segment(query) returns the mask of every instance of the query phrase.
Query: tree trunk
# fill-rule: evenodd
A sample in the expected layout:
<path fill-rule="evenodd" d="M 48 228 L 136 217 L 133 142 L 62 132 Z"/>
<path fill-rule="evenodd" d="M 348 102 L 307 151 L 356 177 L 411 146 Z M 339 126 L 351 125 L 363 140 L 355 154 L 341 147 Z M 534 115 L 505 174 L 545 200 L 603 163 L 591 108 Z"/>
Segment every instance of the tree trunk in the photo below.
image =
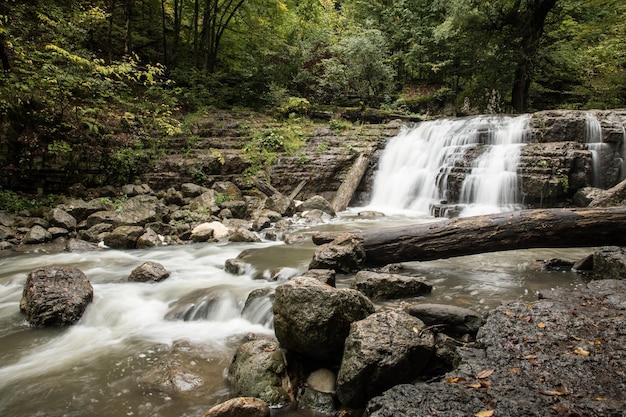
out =
<path fill-rule="evenodd" d="M 347 208 L 351 200 L 369 165 L 370 159 L 369 155 L 365 154 L 360 154 L 357 160 L 353 165 L 343 182 L 336 193 L 331 204 L 335 212 L 343 211 Z"/>
<path fill-rule="evenodd" d="M 169 63 L 168 62 L 167 42 L 166 25 L 166 17 L 167 19 L 166 13 L 165 0 L 161 0 L 161 10 L 162 14 L 161 18 L 162 22 L 162 27 L 163 41 L 162 39 L 163 45 L 163 57 L 164 61 L 163 64 L 167 67 Z"/>
<path fill-rule="evenodd" d="M 123 50 L 124 55 L 130 54 L 132 50 L 132 26 L 133 0 L 126 0 L 125 9 L 124 14 L 125 12 L 125 33 L 124 52 Z"/>
<path fill-rule="evenodd" d="M 626 207 L 615 207 L 611 208 L 557 209 L 539 209 L 471 217 L 410 226 L 362 231 L 352 234 L 360 241 L 365 253 L 365 265 L 384 265 L 392 263 L 412 261 L 424 261 L 490 252 L 532 248 L 552 248 L 585 247 L 611 245 L 626 245 Z M 328 241 L 332 236 L 326 234 L 322 236 L 314 236 L 314 242 L 320 244 Z"/>

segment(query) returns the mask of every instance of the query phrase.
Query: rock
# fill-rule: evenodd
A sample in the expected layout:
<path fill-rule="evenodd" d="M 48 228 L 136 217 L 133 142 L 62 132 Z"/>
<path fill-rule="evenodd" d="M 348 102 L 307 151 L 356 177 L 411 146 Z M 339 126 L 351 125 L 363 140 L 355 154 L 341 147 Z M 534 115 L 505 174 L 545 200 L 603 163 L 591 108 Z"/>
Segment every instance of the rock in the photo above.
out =
<path fill-rule="evenodd" d="M 420 417 L 424 416 L 443 417 L 464 417 L 473 416 L 480 412 L 488 409 L 478 396 L 465 387 L 458 384 L 430 384 L 422 383 L 417 385 L 405 384 L 400 384 L 393 387 L 381 395 L 369 401 L 365 410 L 364 417 L 386 417 L 409 416 Z M 522 414 L 530 417 L 530 414 Z M 532 416 L 539 417 L 539 415 Z"/>
<path fill-rule="evenodd" d="M 221 239 L 229 236 L 231 232 L 230 229 L 223 224 L 217 221 L 210 222 L 203 223 L 193 228 L 191 232 L 193 236 L 193 234 L 198 234 L 205 230 L 209 229 L 213 230 L 213 238 L 217 239 Z"/>
<path fill-rule="evenodd" d="M 27 232 L 23 239 L 23 243 L 28 244 L 38 244 L 47 242 L 51 240 L 52 236 L 46 229 L 39 225 L 36 225 L 31 228 Z"/>
<path fill-rule="evenodd" d="M 260 216 L 253 221 L 252 228 L 253 230 L 258 232 L 271 226 L 271 222 L 269 218 L 264 216 Z"/>
<path fill-rule="evenodd" d="M 258 398 L 250 397 L 238 397 L 217 405 L 212 408 L 201 417 L 270 417 L 270 409 L 264 401 Z"/>
<path fill-rule="evenodd" d="M 307 237 L 302 233 L 286 233 L 288 234 L 283 234 L 282 239 L 285 244 L 289 245 L 300 242 L 304 241 Z"/>
<path fill-rule="evenodd" d="M 121 226 L 116 228 L 109 234 L 105 236 L 103 242 L 108 247 L 116 249 L 134 249 L 140 236 L 144 234 L 144 229 L 140 226 Z"/>
<path fill-rule="evenodd" d="M 200 212 L 205 211 L 209 213 L 216 213 L 219 209 L 215 203 L 215 193 L 213 190 L 209 190 L 192 199 L 189 204 L 189 209 L 193 211 Z"/>
<path fill-rule="evenodd" d="M 407 298 L 431 293 L 432 285 L 428 284 L 424 277 L 413 277 L 387 273 L 379 273 L 367 271 L 359 271 L 355 277 L 353 287 L 373 299 L 384 299 Z"/>
<path fill-rule="evenodd" d="M 51 225 L 55 226 L 69 230 L 75 230 L 77 225 L 77 221 L 74 217 L 63 210 L 59 208 L 54 208 L 48 212 L 47 218 Z"/>
<path fill-rule="evenodd" d="M 229 181 L 218 181 L 213 184 L 211 188 L 217 193 L 222 194 L 226 196 L 232 200 L 242 200 L 242 195 L 241 190 L 233 183 Z"/>
<path fill-rule="evenodd" d="M 310 224 L 317 224 L 329 221 L 332 217 L 330 215 L 318 209 L 311 210 L 305 211 L 301 213 L 302 218 L 306 220 Z"/>
<path fill-rule="evenodd" d="M 332 371 L 326 368 L 322 368 L 314 371 L 310 373 L 306 381 L 308 386 L 320 392 L 327 393 L 336 393 L 336 381 L 337 375 Z"/>
<path fill-rule="evenodd" d="M 11 214 L 4 211 L 0 211 L 0 226 L 3 226 L 9 228 L 15 226 L 16 222 L 15 220 L 15 216 Z"/>
<path fill-rule="evenodd" d="M 4 241 L 0 241 L 0 251 L 7 250 L 9 250 L 13 248 L 14 246 L 12 243 Z"/>
<path fill-rule="evenodd" d="M 337 395 L 342 404 L 355 408 L 363 407 L 369 399 L 398 384 L 410 382 L 418 378 L 428 365 L 435 352 L 435 339 L 433 333 L 426 329 L 422 321 L 403 312 L 385 311 L 370 316 L 352 324 L 349 334 L 345 342 L 345 348 L 337 380 Z"/>
<path fill-rule="evenodd" d="M 197 197 L 206 192 L 210 190 L 209 189 L 192 183 L 185 183 L 181 185 L 181 192 L 185 198 L 192 198 Z"/>
<path fill-rule="evenodd" d="M 296 268 L 288 267 L 279 267 L 272 271 L 271 275 L 268 279 L 268 281 L 284 281 L 293 277 L 300 276 L 300 270 Z"/>
<path fill-rule="evenodd" d="M 52 241 L 53 240 L 60 237 L 67 237 L 70 232 L 66 229 L 59 227 L 51 227 L 47 229 L 51 236 Z"/>
<path fill-rule="evenodd" d="M 593 268 L 594 276 L 599 279 L 626 279 L 626 253 L 623 248 L 615 247 L 605 247 L 593 254 Z"/>
<path fill-rule="evenodd" d="M 25 284 L 20 305 L 20 309 L 26 316 L 29 323 L 35 326 L 63 326 L 73 324 L 79 320 L 93 299 L 93 288 L 84 273 L 75 267 L 57 266 L 49 266 L 31 271 Z"/>
<path fill-rule="evenodd" d="M 314 278 L 325 284 L 335 287 L 336 281 L 336 274 L 334 270 L 324 269 L 311 269 L 307 271 L 301 276 L 305 276 Z"/>
<path fill-rule="evenodd" d="M 316 412 L 328 415 L 333 415 L 337 412 L 336 397 L 334 394 L 325 392 L 318 391 L 310 387 L 306 387 L 302 396 L 298 404 L 298 408 L 301 410 L 312 410 Z"/>
<path fill-rule="evenodd" d="M 17 234 L 16 230 L 6 226 L 0 225 L 0 240 L 6 240 L 16 238 Z"/>
<path fill-rule="evenodd" d="M 183 194 L 179 191 L 172 187 L 171 187 L 166 190 L 166 191 L 163 197 L 164 203 L 170 205 L 183 206 L 184 204 L 184 199 Z"/>
<path fill-rule="evenodd" d="M 230 289 L 222 286 L 214 286 L 214 287 L 199 289 L 187 294 L 171 304 L 169 309 L 165 316 L 165 320 L 179 320 L 186 321 L 205 320 L 210 317 L 216 308 L 224 301 L 232 300 L 235 296 Z"/>
<path fill-rule="evenodd" d="M 98 246 L 90 242 L 84 240 L 71 238 L 67 241 L 66 246 L 66 251 L 71 252 L 76 252 L 89 251 L 98 250 Z"/>
<path fill-rule="evenodd" d="M 351 234 L 347 233 L 341 235 L 331 242 L 320 246 L 316 250 L 313 259 L 309 265 L 309 269 L 332 269 L 341 273 L 348 273 L 362 269 L 365 258 L 365 252 L 358 238 Z"/>
<path fill-rule="evenodd" d="M 573 268 L 574 262 L 553 258 L 554 259 L 543 260 L 541 269 L 547 271 L 559 271 L 557 272 L 569 271 Z"/>
<path fill-rule="evenodd" d="M 330 203 L 323 197 L 319 195 L 316 195 L 299 204 L 296 209 L 300 213 L 311 210 L 319 210 L 331 216 L 335 216 L 336 214 Z"/>
<path fill-rule="evenodd" d="M 574 263 L 573 267 L 572 265 L 572 270 L 577 271 L 592 271 L 593 269 L 593 254 L 591 254 L 580 260 Z"/>
<path fill-rule="evenodd" d="M 239 228 L 227 239 L 231 242 L 261 242 L 261 239 L 253 232 L 243 228 Z"/>
<path fill-rule="evenodd" d="M 372 218 L 385 217 L 385 214 L 381 212 L 368 210 L 364 210 L 366 211 L 362 211 L 358 212 L 358 216 L 360 217 L 367 218 Z"/>
<path fill-rule="evenodd" d="M 578 207 L 588 207 L 594 200 L 598 200 L 605 195 L 606 191 L 598 188 L 592 187 L 585 187 L 578 189 L 572 198 L 574 204 Z"/>
<path fill-rule="evenodd" d="M 608 207 L 624 205 L 624 203 L 626 200 L 626 179 L 610 189 L 606 190 L 595 198 L 587 207 Z"/>
<path fill-rule="evenodd" d="M 114 211 L 99 211 L 91 214 L 86 219 L 88 228 L 105 223 L 113 225 L 113 223 L 117 216 L 117 213 Z"/>
<path fill-rule="evenodd" d="M 173 343 L 171 350 L 162 356 L 158 361 L 151 363 L 151 367 L 138 379 L 139 384 L 143 389 L 160 391 L 169 395 L 176 394 L 194 395 L 200 397 L 206 397 L 214 394 L 214 384 L 210 382 L 222 379 L 222 369 L 217 370 L 215 366 L 214 352 L 200 346 L 192 345 L 189 341 L 178 340 Z"/>
<path fill-rule="evenodd" d="M 225 271 L 235 275 L 244 275 L 247 271 L 250 265 L 242 260 L 232 258 L 225 261 Z"/>
<path fill-rule="evenodd" d="M 58 208 L 66 212 L 75 218 L 77 222 L 80 222 L 87 219 L 91 215 L 98 212 L 107 211 L 113 211 L 114 209 L 112 202 L 107 199 L 97 199 L 86 202 L 79 199 L 71 199 L 67 203 L 59 205 Z"/>
<path fill-rule="evenodd" d="M 123 226 L 143 226 L 148 223 L 162 221 L 164 215 L 169 212 L 168 208 L 161 204 L 155 196 L 147 195 L 137 195 L 123 202 L 120 208 L 113 218 L 113 223 L 114 227 Z"/>
<path fill-rule="evenodd" d="M 46 229 L 50 227 L 50 223 L 46 220 L 42 218 L 36 217 L 28 217 L 26 223 L 26 227 L 31 228 L 37 225 L 42 227 Z"/>
<path fill-rule="evenodd" d="M 270 221 L 271 222 L 276 222 L 282 219 L 282 216 L 278 212 L 266 209 L 264 209 L 259 212 L 258 217 L 267 217 Z"/>
<path fill-rule="evenodd" d="M 93 226 L 86 230 L 81 230 L 77 233 L 79 238 L 90 242 L 99 242 L 103 240 L 105 235 L 103 234 L 113 231 L 113 225 L 109 223 L 101 223 Z"/>
<path fill-rule="evenodd" d="M 154 230 L 150 228 L 146 228 L 145 233 L 138 238 L 136 245 L 136 249 L 143 249 L 160 246 L 162 245 L 162 242 L 158 235 Z"/>
<path fill-rule="evenodd" d="M 242 200 L 235 200 L 233 201 L 226 201 L 220 204 L 219 206 L 221 209 L 230 210 L 232 217 L 240 219 L 246 219 L 248 216 L 248 208 L 246 202 Z"/>
<path fill-rule="evenodd" d="M 241 313 L 242 317 L 254 324 L 261 324 L 269 328 L 273 328 L 273 306 L 275 295 L 275 290 L 272 288 L 259 288 L 250 292 L 242 309 Z"/>
<path fill-rule="evenodd" d="M 411 304 L 405 308 L 406 313 L 418 318 L 428 326 L 437 326 L 438 330 L 446 334 L 453 336 L 461 336 L 465 334 L 470 334 L 475 336 L 479 329 L 485 322 L 484 318 L 478 313 L 472 310 L 456 306 L 439 304 Z"/>
<path fill-rule="evenodd" d="M 357 291 L 348 289 L 337 289 L 324 284 L 314 278 L 306 277 L 297 277 L 286 282 L 276 288 L 274 308 L 274 324 L 276 336 L 283 347 L 311 358 L 326 363 L 336 364 L 340 362 L 343 352 L 344 341 L 348 334 L 352 322 L 363 319 L 374 312 L 374 306 L 364 295 Z"/>
<path fill-rule="evenodd" d="M 279 213 L 283 217 L 288 217 L 292 216 L 295 212 L 295 204 L 292 200 L 285 196 L 281 194 L 274 194 L 266 199 L 263 208 L 269 210 Z"/>
<path fill-rule="evenodd" d="M 263 400 L 271 407 L 283 406 L 292 402 L 289 392 L 290 384 L 285 361 L 285 351 L 279 347 L 277 343 L 273 341 L 260 339 L 247 342 L 239 347 L 228 369 L 228 379 L 235 395 L 255 397 Z"/>
<path fill-rule="evenodd" d="M 129 276 L 127 281 L 136 282 L 159 282 L 169 277 L 170 273 L 162 264 L 155 262 L 151 261 L 147 261 L 142 264 L 134 269 Z"/>
<path fill-rule="evenodd" d="M 214 233 L 214 229 L 210 228 L 195 228 L 196 232 L 192 231 L 190 238 L 191 241 L 195 243 L 207 242 L 213 239 Z"/>
<path fill-rule="evenodd" d="M 154 192 L 148 184 L 126 184 L 121 187 L 122 194 L 127 195 L 125 196 L 131 197 L 139 195 L 154 195 Z"/>

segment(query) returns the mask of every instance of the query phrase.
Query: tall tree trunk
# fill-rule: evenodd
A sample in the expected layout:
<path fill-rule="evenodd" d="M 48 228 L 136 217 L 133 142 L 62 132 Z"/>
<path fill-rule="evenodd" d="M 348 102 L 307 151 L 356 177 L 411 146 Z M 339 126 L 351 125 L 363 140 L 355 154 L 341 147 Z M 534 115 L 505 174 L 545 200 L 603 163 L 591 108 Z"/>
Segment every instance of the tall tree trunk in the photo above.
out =
<path fill-rule="evenodd" d="M 0 35 L 0 59 L 2 63 L 2 68 L 5 73 L 9 72 L 10 68 L 10 63 L 7 50 L 8 50 L 6 42 L 4 35 Z"/>
<path fill-rule="evenodd" d="M 162 23 L 163 47 L 163 54 L 164 64 L 167 68 L 168 64 L 167 41 L 166 32 L 166 17 L 165 0 L 161 0 Z"/>
<path fill-rule="evenodd" d="M 174 26 L 172 58 L 173 64 L 175 65 L 178 58 L 178 52 L 180 45 L 180 40 L 181 26 L 183 6 L 183 0 L 174 0 Z"/>
<path fill-rule="evenodd" d="M 554 7 L 558 0 L 538 0 L 531 3 L 526 13 L 518 14 L 516 23 L 521 28 L 523 34 L 521 40 L 520 52 L 520 57 L 516 67 L 512 89 L 512 105 L 517 112 L 524 112 L 528 110 L 528 97 L 532 79 L 532 75 L 535 59 L 539 50 L 547 16 Z"/>
<path fill-rule="evenodd" d="M 113 41 L 112 36 L 114 20 L 114 16 L 116 0 L 110 0 L 109 7 L 109 24 L 107 38 L 108 36 L 108 57 L 109 65 L 113 60 Z"/>
<path fill-rule="evenodd" d="M 198 23 L 199 17 L 199 0 L 194 0 L 194 10 L 193 27 L 194 33 L 193 31 L 193 36 L 194 68 L 198 68 L 198 62 L 199 50 L 198 46 L 199 44 L 198 40 L 199 36 L 199 27 Z"/>
<path fill-rule="evenodd" d="M 133 0 L 125 0 L 125 31 L 124 54 L 127 55 L 131 53 L 132 49 L 132 22 L 133 4 Z"/>

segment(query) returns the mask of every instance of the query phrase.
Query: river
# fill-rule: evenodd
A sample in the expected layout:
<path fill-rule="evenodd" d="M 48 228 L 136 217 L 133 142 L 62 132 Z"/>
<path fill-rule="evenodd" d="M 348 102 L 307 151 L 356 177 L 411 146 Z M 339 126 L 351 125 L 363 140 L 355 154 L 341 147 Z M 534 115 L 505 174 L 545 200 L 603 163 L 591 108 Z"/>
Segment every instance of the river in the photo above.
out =
<path fill-rule="evenodd" d="M 251 290 L 281 284 L 254 277 L 271 275 L 271 271 L 279 267 L 291 268 L 293 273 L 306 270 L 315 248 L 308 235 L 317 230 L 343 230 L 398 225 L 433 220 L 427 216 L 419 219 L 401 215 L 369 220 L 359 218 L 353 209 L 343 213 L 330 223 L 300 230 L 306 239 L 291 245 L 269 241 L 251 244 L 221 242 L 125 251 L 111 250 L 77 253 L 47 253 L 42 249 L 28 253 L 3 254 L 0 261 L 0 415 L 16 417 L 107 416 L 156 416 L 167 417 L 200 416 L 212 406 L 229 397 L 225 371 L 240 338 L 248 333 L 273 334 L 267 317 L 242 318 L 240 309 Z M 407 301 L 444 303 L 468 307 L 484 313 L 505 299 L 536 299 L 536 292 L 544 288 L 581 285 L 584 279 L 572 272 L 544 272 L 538 260 L 558 257 L 576 261 L 590 253 L 592 249 L 542 250 L 536 249 L 477 255 L 436 261 L 405 263 L 406 273 L 425 276 L 434 286 L 432 294 Z M 64 329 L 30 328 L 18 309 L 21 294 L 28 272 L 38 267 L 52 264 L 77 266 L 88 276 L 94 288 L 94 300 L 78 324 Z M 187 340 L 210 351 L 202 395 L 193 393 L 173 395 L 149 389 L 138 382 L 169 350 L 176 340 Z M 172 303 L 193 291 L 207 288 L 219 288 L 225 296 L 206 318 L 193 321 L 172 321 L 164 318 Z M 131 283 L 126 280 L 132 269 L 148 260 L 157 261 L 171 271 L 171 276 L 161 283 Z M 236 257 L 244 249 L 250 250 L 246 260 L 252 267 L 243 275 L 235 276 L 224 271 L 225 260 Z M 338 286 L 350 286 L 350 276 L 339 276 Z"/>

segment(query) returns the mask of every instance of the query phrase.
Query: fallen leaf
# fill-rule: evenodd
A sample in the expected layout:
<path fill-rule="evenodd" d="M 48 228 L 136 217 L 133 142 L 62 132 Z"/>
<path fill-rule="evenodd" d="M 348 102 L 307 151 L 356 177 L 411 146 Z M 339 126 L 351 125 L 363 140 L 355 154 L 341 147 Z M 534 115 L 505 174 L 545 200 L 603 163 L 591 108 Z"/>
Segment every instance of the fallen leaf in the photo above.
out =
<path fill-rule="evenodd" d="M 494 415 L 495 410 L 484 410 L 474 414 L 475 417 L 490 417 Z"/>
<path fill-rule="evenodd" d="M 511 312 L 507 310 L 505 313 L 505 315 L 510 317 L 511 316 L 514 314 L 512 313 Z"/>
<path fill-rule="evenodd" d="M 513 367 L 509 369 L 510 372 L 514 374 L 519 375 L 521 374 L 521 372 L 520 368 Z"/>
<path fill-rule="evenodd" d="M 457 383 L 459 382 L 459 378 L 457 377 L 451 377 L 447 379 L 447 382 L 450 383 Z"/>
<path fill-rule="evenodd" d="M 481 381 L 480 383 L 481 387 L 486 388 L 490 388 L 491 386 L 491 382 L 488 380 L 484 381 Z"/>
<path fill-rule="evenodd" d="M 481 383 L 479 382 L 477 382 L 468 386 L 471 388 L 473 388 L 477 389 L 482 387 Z"/>
<path fill-rule="evenodd" d="M 605 401 L 608 399 L 604 397 L 596 397 L 595 400 L 598 401 Z"/>
<path fill-rule="evenodd" d="M 540 328 L 542 328 L 542 329 L 546 327 L 546 324 L 543 322 L 541 322 L 536 325 Z"/>
<path fill-rule="evenodd" d="M 626 376 L 626 372 L 620 371 L 615 371 L 615 374 L 619 375 L 617 376 L 622 376 L 622 377 Z"/>
<path fill-rule="evenodd" d="M 418 328 L 414 327 L 412 329 L 415 333 L 419 334 L 420 332 L 420 330 Z"/>
<path fill-rule="evenodd" d="M 573 352 L 578 355 L 587 357 L 588 356 L 590 355 L 589 351 L 588 351 L 581 347 L 576 347 Z"/>
<path fill-rule="evenodd" d="M 595 340 L 594 343 L 594 345 L 600 345 L 602 344 L 601 340 Z"/>
<path fill-rule="evenodd" d="M 544 390 L 540 390 L 539 393 L 544 395 L 551 396 L 561 396 L 566 395 L 566 392 L 560 391 Z"/>
<path fill-rule="evenodd" d="M 490 376 L 495 372 L 495 369 L 492 369 L 488 370 L 484 370 L 479 372 L 476 376 L 477 378 L 482 379 L 488 378 Z"/>

